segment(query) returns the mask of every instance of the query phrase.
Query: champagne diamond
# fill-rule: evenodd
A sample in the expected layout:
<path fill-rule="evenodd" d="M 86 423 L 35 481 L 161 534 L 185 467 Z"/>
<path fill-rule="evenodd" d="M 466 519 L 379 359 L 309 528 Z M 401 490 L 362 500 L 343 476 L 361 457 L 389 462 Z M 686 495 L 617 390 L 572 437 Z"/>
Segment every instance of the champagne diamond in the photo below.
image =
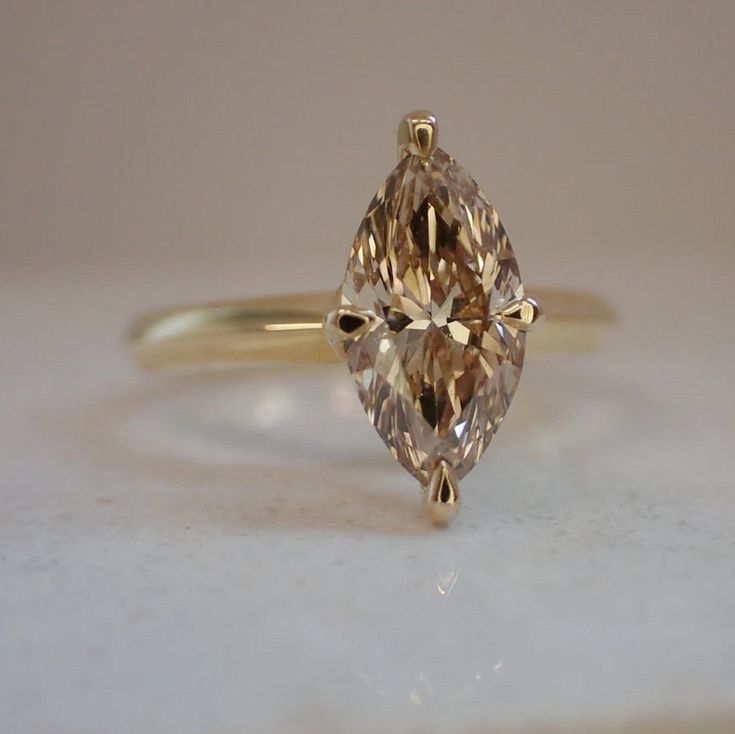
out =
<path fill-rule="evenodd" d="M 446 153 L 438 148 L 427 158 L 407 154 L 379 189 L 358 229 L 335 309 L 327 315 L 326 334 L 356 380 L 359 396 L 367 415 L 394 457 L 425 485 L 438 466 L 447 463 L 460 479 L 477 463 L 505 415 L 519 381 L 525 350 L 525 333 L 502 320 L 502 308 L 524 296 L 515 256 L 496 212 L 470 176 Z"/>

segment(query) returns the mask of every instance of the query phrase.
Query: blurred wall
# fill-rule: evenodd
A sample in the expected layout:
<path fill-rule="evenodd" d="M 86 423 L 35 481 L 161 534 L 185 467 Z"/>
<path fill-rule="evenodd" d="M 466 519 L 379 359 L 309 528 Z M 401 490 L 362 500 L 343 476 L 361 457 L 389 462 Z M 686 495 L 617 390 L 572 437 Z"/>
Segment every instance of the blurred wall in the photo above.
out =
<path fill-rule="evenodd" d="M 1 264 L 7 278 L 57 271 L 81 279 L 101 264 L 123 268 L 132 262 L 168 269 L 174 283 L 205 261 L 217 260 L 217 279 L 202 273 L 195 296 L 239 294 L 245 281 L 261 289 L 335 286 L 354 232 L 372 193 L 394 163 L 394 129 L 401 114 L 421 105 L 440 115 L 442 144 L 473 174 L 501 212 L 529 281 L 585 283 L 614 297 L 622 277 L 632 287 L 697 290 L 705 284 L 682 281 L 697 260 L 712 262 L 714 275 L 733 272 L 735 228 L 731 211 L 735 187 L 734 2 L 381 2 L 3 2 L 0 6 L 2 210 Z"/>

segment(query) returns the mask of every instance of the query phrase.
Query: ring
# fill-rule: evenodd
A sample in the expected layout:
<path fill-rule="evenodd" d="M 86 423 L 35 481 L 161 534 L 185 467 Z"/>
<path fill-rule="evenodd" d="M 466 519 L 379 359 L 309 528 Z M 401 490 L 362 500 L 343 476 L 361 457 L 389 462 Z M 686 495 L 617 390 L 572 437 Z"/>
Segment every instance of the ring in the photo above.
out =
<path fill-rule="evenodd" d="M 541 301 L 548 322 L 538 335 L 537 349 L 585 349 L 597 342 L 599 326 L 614 321 L 614 314 L 602 300 L 587 294 L 543 289 L 526 296 L 513 249 L 496 211 L 474 181 L 454 159 L 437 146 L 438 128 L 435 115 L 424 110 L 406 114 L 398 127 L 398 163 L 372 199 L 351 247 L 346 273 L 337 294 L 323 293 L 221 302 L 157 312 L 138 319 L 129 330 L 129 341 L 139 365 L 146 369 L 234 366 L 254 362 L 325 362 L 339 356 L 355 379 L 358 395 L 368 417 L 395 460 L 419 480 L 428 514 L 437 525 L 449 522 L 460 503 L 459 481 L 477 464 L 509 409 L 523 368 L 527 333 L 542 323 Z"/>

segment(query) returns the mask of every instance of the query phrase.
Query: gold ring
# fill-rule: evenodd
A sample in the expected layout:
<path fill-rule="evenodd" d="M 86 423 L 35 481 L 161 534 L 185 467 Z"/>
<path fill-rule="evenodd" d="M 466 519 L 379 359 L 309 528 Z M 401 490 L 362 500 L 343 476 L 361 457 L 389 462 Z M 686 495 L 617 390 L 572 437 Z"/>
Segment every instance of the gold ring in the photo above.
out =
<path fill-rule="evenodd" d="M 345 277 L 337 292 L 218 302 L 149 314 L 135 321 L 128 337 L 138 363 L 146 369 L 236 366 L 254 362 L 325 362 L 340 357 L 356 380 L 358 394 L 367 415 L 394 458 L 419 480 L 428 514 L 438 525 L 448 522 L 460 505 L 459 481 L 477 464 L 508 410 L 522 371 L 527 333 L 541 324 L 543 302 L 546 326 L 534 335 L 534 350 L 586 349 L 598 342 L 600 327 L 613 322 L 615 313 L 600 299 L 589 294 L 543 289 L 526 296 L 515 255 L 498 214 L 474 181 L 438 144 L 437 117 L 424 110 L 405 115 L 398 128 L 398 164 L 374 195 L 352 245 Z"/>

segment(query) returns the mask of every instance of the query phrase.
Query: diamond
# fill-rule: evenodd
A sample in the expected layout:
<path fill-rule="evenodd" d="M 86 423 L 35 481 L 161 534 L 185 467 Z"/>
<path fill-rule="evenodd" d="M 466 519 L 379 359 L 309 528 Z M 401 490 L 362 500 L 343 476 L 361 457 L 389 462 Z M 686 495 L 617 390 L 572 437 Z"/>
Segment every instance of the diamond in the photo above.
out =
<path fill-rule="evenodd" d="M 466 475 L 481 457 L 507 411 L 520 378 L 525 350 L 525 330 L 503 315 L 514 301 L 525 301 L 516 259 L 498 215 L 472 178 L 447 153 L 437 148 L 426 157 L 406 154 L 375 195 L 358 229 L 335 307 L 326 317 L 326 335 L 356 380 L 359 396 L 367 415 L 395 459 L 426 486 L 439 466 L 448 467 L 458 479 Z"/>

